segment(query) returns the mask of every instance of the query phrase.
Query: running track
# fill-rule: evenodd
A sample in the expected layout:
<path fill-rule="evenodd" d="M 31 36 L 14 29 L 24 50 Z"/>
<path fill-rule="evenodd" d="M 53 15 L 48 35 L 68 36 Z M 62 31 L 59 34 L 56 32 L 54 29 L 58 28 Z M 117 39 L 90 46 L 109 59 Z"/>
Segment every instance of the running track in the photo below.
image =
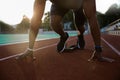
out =
<path fill-rule="evenodd" d="M 85 50 L 76 50 L 71 52 L 67 52 L 62 54 L 58 54 L 56 51 L 56 44 L 58 40 L 59 39 L 53 39 L 41 41 L 36 42 L 35 46 L 35 50 L 34 55 L 36 58 L 36 60 L 34 61 L 29 57 L 25 59 L 19 60 L 14 59 L 16 58 L 8 58 L 10 57 L 23 52 L 27 48 L 28 44 L 28 43 L 15 44 L 13 45 L 0 46 L 0 80 L 120 80 L 120 36 L 115 36 L 104 34 L 102 37 L 103 52 L 103 56 L 109 57 L 110 58 L 115 59 L 115 62 L 111 63 L 103 62 L 96 62 L 98 61 L 93 62 L 89 62 L 87 61 L 91 55 L 93 51 L 93 43 L 92 39 L 90 35 L 87 35 L 85 36 L 86 44 Z M 76 37 L 70 37 L 67 45 L 73 44 L 76 43 Z"/>

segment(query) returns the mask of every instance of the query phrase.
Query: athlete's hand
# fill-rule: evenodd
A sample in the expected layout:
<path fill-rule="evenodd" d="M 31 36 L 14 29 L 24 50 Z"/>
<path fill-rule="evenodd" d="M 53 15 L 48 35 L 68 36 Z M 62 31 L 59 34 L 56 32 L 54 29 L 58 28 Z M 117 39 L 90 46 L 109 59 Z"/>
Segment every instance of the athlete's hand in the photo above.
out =
<path fill-rule="evenodd" d="M 87 60 L 90 61 L 97 61 L 95 60 L 102 62 L 113 62 L 114 60 L 115 59 L 106 58 L 108 57 L 103 57 L 101 53 L 102 53 L 102 49 L 98 50 L 100 49 L 95 49 L 93 52 L 91 57 L 89 57 L 91 58 Z"/>

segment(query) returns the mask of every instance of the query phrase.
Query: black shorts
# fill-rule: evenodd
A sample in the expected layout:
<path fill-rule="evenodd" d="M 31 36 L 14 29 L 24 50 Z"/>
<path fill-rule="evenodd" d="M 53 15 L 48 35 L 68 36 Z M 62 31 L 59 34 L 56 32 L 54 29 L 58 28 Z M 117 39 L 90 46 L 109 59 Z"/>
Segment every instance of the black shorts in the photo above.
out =
<path fill-rule="evenodd" d="M 77 10 L 73 10 L 73 11 L 75 18 L 75 22 L 77 26 L 79 25 L 83 25 L 86 19 L 83 11 L 82 6 L 81 8 Z M 61 7 L 54 4 L 52 4 L 50 12 L 51 15 L 58 15 L 62 17 L 69 11 L 73 9 L 66 9 Z"/>
<path fill-rule="evenodd" d="M 70 9 L 65 9 L 61 7 L 54 4 L 52 4 L 51 7 L 50 14 L 53 15 L 58 15 L 63 17 L 69 10 Z"/>

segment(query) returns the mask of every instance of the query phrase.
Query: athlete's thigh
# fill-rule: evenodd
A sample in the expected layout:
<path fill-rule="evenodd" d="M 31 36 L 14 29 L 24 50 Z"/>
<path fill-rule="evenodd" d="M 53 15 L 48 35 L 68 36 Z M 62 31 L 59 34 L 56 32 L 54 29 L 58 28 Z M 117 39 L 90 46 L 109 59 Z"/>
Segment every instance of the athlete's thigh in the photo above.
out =
<path fill-rule="evenodd" d="M 56 23 L 56 24 L 61 22 L 64 16 L 69 10 L 67 9 L 62 8 L 56 5 L 52 4 L 50 12 L 51 18 L 50 17 L 51 21 L 51 25 L 52 23 Z"/>
<path fill-rule="evenodd" d="M 37 27 L 41 24 L 42 20 L 40 19 L 42 19 L 45 7 L 46 0 L 35 0 L 33 9 L 34 11 L 33 12 L 33 16 L 31 20 L 31 27 L 34 28 L 32 27 L 37 26 L 36 28 L 37 30 Z"/>
<path fill-rule="evenodd" d="M 75 21 L 76 25 L 79 26 L 83 26 L 86 19 L 85 18 L 84 11 L 83 13 L 83 8 L 81 8 L 79 9 L 74 11 Z"/>
<path fill-rule="evenodd" d="M 95 1 L 97 0 L 84 0 L 83 7 L 86 17 L 89 18 L 92 16 L 94 16 L 96 13 L 96 2 Z"/>

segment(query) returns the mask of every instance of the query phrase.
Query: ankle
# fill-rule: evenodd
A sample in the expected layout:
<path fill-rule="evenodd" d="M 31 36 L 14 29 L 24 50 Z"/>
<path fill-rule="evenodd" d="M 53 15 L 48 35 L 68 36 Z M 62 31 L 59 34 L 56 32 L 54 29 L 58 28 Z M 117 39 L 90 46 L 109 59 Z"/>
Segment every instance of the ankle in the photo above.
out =
<path fill-rule="evenodd" d="M 95 46 L 95 48 L 96 52 L 97 52 L 101 53 L 102 51 L 102 47 L 100 46 Z"/>
<path fill-rule="evenodd" d="M 63 38 L 69 37 L 69 36 L 67 32 L 66 32 L 62 35 L 60 35 L 62 39 Z"/>

